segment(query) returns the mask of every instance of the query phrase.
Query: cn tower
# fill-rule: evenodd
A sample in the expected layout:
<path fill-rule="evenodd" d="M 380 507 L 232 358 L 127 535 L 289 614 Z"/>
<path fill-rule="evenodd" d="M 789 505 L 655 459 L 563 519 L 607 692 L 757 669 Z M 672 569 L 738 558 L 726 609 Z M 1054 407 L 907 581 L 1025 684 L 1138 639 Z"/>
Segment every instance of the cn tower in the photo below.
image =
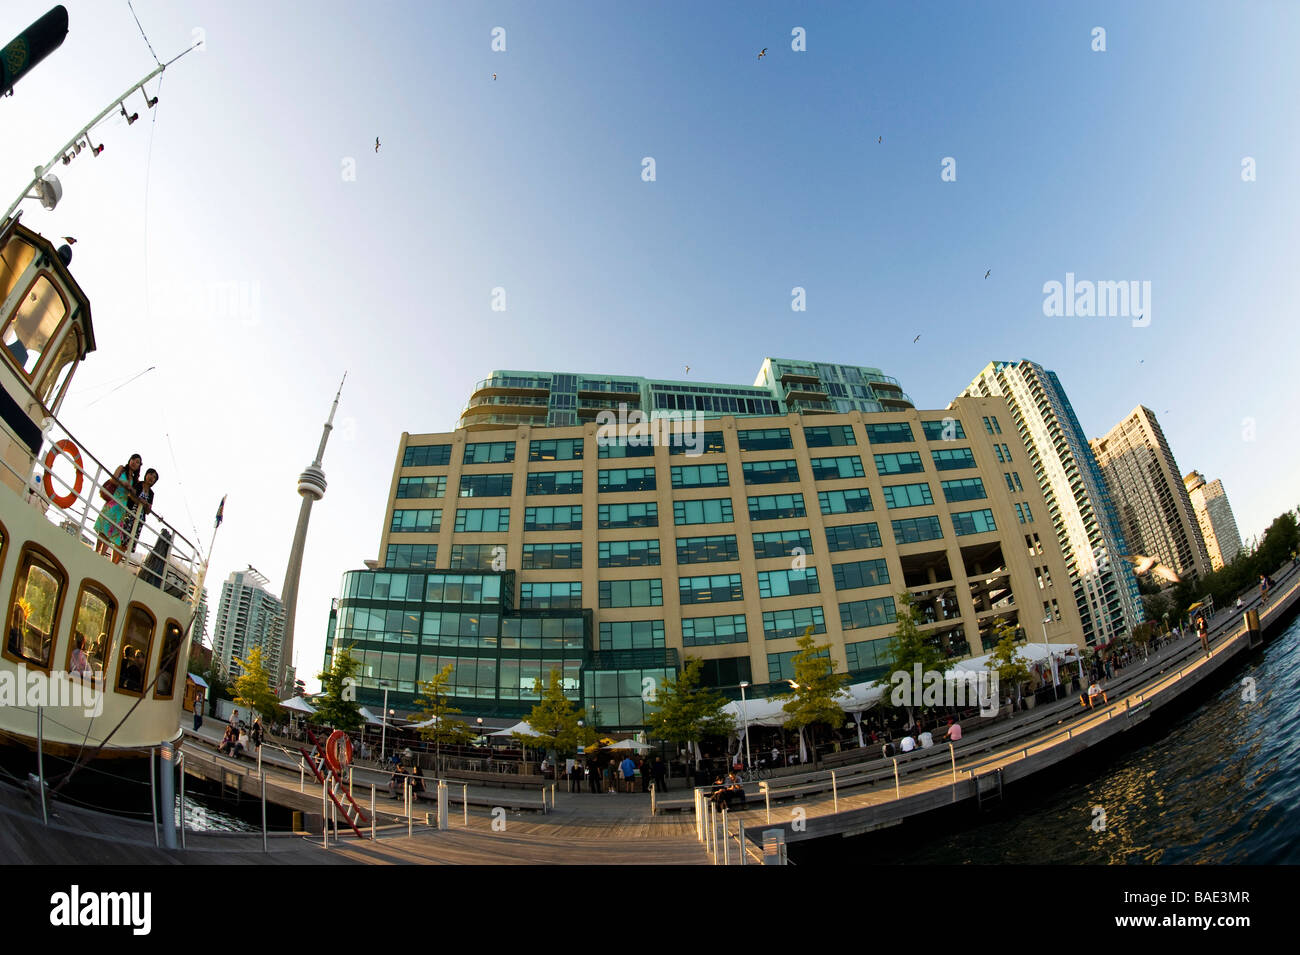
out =
<path fill-rule="evenodd" d="M 322 465 L 323 456 L 346 377 L 345 372 L 328 417 L 314 461 L 305 468 L 298 480 L 298 492 L 303 499 L 300 510 L 282 592 L 285 615 L 281 656 L 275 677 L 277 693 L 289 689 L 283 686 L 286 670 L 293 658 L 294 627 L 300 572 L 312 505 L 324 496 L 327 484 Z"/>

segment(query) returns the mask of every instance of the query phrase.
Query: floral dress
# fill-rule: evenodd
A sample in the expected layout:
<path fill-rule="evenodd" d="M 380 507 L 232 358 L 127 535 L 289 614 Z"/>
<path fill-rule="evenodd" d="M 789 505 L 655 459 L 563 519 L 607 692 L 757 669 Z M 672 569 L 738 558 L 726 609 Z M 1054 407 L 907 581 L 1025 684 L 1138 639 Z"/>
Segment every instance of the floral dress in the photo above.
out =
<path fill-rule="evenodd" d="M 128 523 L 128 514 L 133 510 L 130 499 L 131 485 L 127 468 L 124 464 L 113 477 L 116 485 L 111 504 L 106 504 L 95 524 L 95 529 L 98 536 L 111 542 L 116 549 L 122 550 L 126 538 Z"/>

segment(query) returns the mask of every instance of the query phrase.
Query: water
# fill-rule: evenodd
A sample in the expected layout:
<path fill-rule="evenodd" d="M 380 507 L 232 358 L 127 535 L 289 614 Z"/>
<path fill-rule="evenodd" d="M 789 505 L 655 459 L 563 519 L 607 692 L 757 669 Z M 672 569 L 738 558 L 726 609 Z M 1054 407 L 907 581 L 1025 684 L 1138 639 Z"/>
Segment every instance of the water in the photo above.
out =
<path fill-rule="evenodd" d="M 188 831 L 251 832 L 261 832 L 260 824 L 255 825 L 224 809 L 220 801 L 187 791 L 185 795 L 185 823 Z M 179 794 L 176 801 L 179 809 Z"/>
<path fill-rule="evenodd" d="M 1168 863 L 1255 864 L 1300 863 L 1300 754 L 1300 620 L 1298 616 L 1265 650 L 1242 663 L 1201 704 L 1162 723 L 1135 749 L 1112 748 L 1096 761 L 1057 776 L 1050 784 L 1007 789 L 1007 810 L 990 815 L 962 817 L 965 829 L 947 826 L 938 834 L 923 821 L 878 835 L 849 840 L 831 840 L 811 851 L 790 847 L 793 860 L 816 865 L 840 860 L 849 852 L 882 864 L 1015 864 L 1019 863 L 1130 864 Z M 1255 702 L 1244 701 L 1249 679 L 1254 681 Z M 1104 831 L 1094 828 L 1102 820 L 1095 807 L 1104 810 Z"/>

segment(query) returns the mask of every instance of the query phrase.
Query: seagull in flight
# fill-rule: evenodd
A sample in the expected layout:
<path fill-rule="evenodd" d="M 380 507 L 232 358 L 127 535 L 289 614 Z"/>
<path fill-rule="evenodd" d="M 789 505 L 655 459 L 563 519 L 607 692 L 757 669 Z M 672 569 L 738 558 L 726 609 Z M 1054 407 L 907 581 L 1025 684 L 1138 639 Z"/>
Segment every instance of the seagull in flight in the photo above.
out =
<path fill-rule="evenodd" d="M 914 343 L 918 342 L 921 335 L 919 334 L 914 338 L 913 343 Z"/>
<path fill-rule="evenodd" d="M 77 241 L 74 237 L 64 236 L 62 239 L 70 245 L 74 245 Z"/>
<path fill-rule="evenodd" d="M 497 73 L 493 73 L 492 77 L 494 81 L 497 79 Z"/>
<path fill-rule="evenodd" d="M 686 365 L 685 368 L 685 374 L 689 374 L 690 369 L 690 365 Z"/>
<path fill-rule="evenodd" d="M 878 139 L 878 143 L 883 143 L 883 136 L 879 136 Z"/>
<path fill-rule="evenodd" d="M 375 144 L 375 152 L 378 153 L 381 144 L 379 137 L 376 137 Z"/>
<path fill-rule="evenodd" d="M 758 55 L 758 59 L 764 58 L 762 57 L 765 56 L 767 52 L 767 48 L 763 48 L 759 54 Z"/>
<path fill-rule="evenodd" d="M 984 278 L 986 279 L 990 276 L 991 272 L 991 268 L 987 270 L 985 275 Z"/>

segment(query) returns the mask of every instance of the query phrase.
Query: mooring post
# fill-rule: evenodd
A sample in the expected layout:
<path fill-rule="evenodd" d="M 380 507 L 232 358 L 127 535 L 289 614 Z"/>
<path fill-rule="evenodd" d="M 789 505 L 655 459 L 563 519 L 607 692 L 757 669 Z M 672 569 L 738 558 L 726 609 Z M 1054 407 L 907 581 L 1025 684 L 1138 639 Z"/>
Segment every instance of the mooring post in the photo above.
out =
<path fill-rule="evenodd" d="M 151 747 L 149 751 L 150 771 L 151 814 L 154 831 L 156 848 L 160 846 L 158 819 L 157 811 L 158 807 L 157 802 L 158 798 L 156 778 L 157 774 L 156 757 L 156 747 Z"/>
<path fill-rule="evenodd" d="M 162 846 L 168 849 L 176 849 L 175 819 L 174 814 L 175 808 L 173 768 L 176 751 L 170 742 L 162 742 L 160 749 L 161 758 L 160 803 L 162 815 Z"/>

